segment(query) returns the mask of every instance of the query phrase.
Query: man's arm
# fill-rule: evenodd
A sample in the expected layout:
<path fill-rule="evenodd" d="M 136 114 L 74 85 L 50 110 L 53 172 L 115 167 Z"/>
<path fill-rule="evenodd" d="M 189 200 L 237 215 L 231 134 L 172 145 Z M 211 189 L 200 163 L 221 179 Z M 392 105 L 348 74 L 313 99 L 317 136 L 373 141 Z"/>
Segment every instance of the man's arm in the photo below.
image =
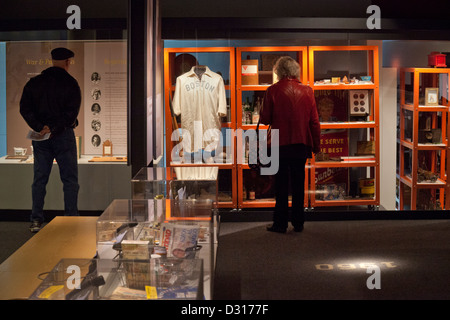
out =
<path fill-rule="evenodd" d="M 44 124 L 39 121 L 36 116 L 35 111 L 35 102 L 33 101 L 33 97 L 30 86 L 32 85 L 28 82 L 25 86 L 23 90 L 22 96 L 20 102 L 20 113 L 31 129 L 37 132 L 41 132 L 44 128 Z"/>

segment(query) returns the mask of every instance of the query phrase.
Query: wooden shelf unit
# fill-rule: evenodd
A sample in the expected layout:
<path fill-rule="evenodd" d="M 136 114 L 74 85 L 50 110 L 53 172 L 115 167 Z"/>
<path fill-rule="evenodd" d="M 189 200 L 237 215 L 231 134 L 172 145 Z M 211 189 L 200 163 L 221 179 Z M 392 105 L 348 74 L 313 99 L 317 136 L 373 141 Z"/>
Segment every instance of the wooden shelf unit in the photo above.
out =
<path fill-rule="evenodd" d="M 309 84 L 314 91 L 322 90 L 331 91 L 368 90 L 371 95 L 370 115 L 366 121 L 330 122 L 321 122 L 321 129 L 343 129 L 347 130 L 354 129 L 367 129 L 370 140 L 374 141 L 375 149 L 375 153 L 373 159 L 365 160 L 343 161 L 316 161 L 315 157 L 311 158 L 310 175 L 310 198 L 309 202 L 311 207 L 332 206 L 363 206 L 378 207 L 380 204 L 380 180 L 379 129 L 379 59 L 378 46 L 310 46 L 308 49 L 308 58 Z M 316 169 L 321 168 L 357 168 L 367 168 L 374 180 L 374 193 L 373 197 L 349 197 L 344 200 L 322 200 L 316 199 L 316 194 L 317 186 L 315 181 Z M 361 51 L 367 53 L 367 62 L 366 60 L 367 71 L 366 75 L 371 76 L 371 83 L 353 84 L 337 83 L 339 84 L 328 83 L 324 84 L 315 82 L 315 74 L 316 70 L 315 61 L 315 54 L 324 51 L 333 52 L 348 52 Z"/>
<path fill-rule="evenodd" d="M 449 135 L 448 116 L 450 89 L 449 84 L 450 68 L 401 68 L 400 73 L 400 89 L 399 135 L 398 139 L 399 153 L 399 161 L 397 177 L 398 181 L 398 209 L 403 210 L 407 207 L 411 210 L 422 209 L 423 203 L 419 203 L 419 193 L 421 189 L 429 189 L 434 202 L 438 199 L 441 209 L 450 209 L 449 188 L 449 182 L 447 178 L 447 170 L 449 170 L 450 160 L 448 156 L 448 139 Z M 431 129 L 441 129 L 440 143 L 419 143 L 420 120 L 421 114 L 429 114 Z M 424 104 L 421 100 L 425 98 L 425 88 L 439 88 L 439 95 L 441 104 L 430 106 Z M 438 175 L 436 182 L 418 182 L 418 168 L 429 170 Z M 406 152 L 411 154 L 410 172 L 405 172 Z M 406 121 L 412 121 L 410 137 L 405 136 L 406 126 Z M 405 197 L 406 187 L 410 188 L 409 202 Z M 422 168 L 421 160 L 429 162 L 429 167 Z M 428 159 L 418 153 L 428 151 Z M 407 97 L 407 92 L 412 92 L 412 102 Z M 410 113 L 410 117 L 405 116 L 406 111 Z M 408 84 L 411 89 L 407 91 Z M 406 82 L 409 80 L 411 84 Z"/>

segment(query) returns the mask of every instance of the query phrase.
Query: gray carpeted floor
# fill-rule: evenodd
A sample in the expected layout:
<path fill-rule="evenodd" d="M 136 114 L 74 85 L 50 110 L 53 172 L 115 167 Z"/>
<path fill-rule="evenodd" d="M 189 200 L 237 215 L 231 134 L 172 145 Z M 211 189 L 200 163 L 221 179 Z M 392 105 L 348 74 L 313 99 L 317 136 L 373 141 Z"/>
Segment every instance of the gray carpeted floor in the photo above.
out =
<path fill-rule="evenodd" d="M 306 222 L 303 233 L 295 233 L 291 230 L 284 234 L 269 233 L 264 229 L 269 222 L 226 222 L 221 224 L 220 230 L 214 291 L 214 300 L 351 300 L 355 299 L 382 300 L 450 299 L 450 278 L 448 274 L 450 267 L 450 220 L 370 220 L 366 221 L 316 221 Z M 11 254 L 33 236 L 28 230 L 29 222 L 0 222 L 0 263 L 7 259 Z M 379 267 L 380 289 L 369 289 L 367 284 L 369 277 L 375 277 L 377 273 L 367 273 L 367 267 L 374 264 Z M 372 285 L 378 281 L 369 281 Z"/>
<path fill-rule="evenodd" d="M 450 278 L 447 273 L 450 268 L 450 220 L 389 220 L 387 221 L 351 221 L 305 222 L 305 230 L 301 233 L 289 232 L 285 234 L 270 233 L 265 230 L 266 223 L 248 223 L 239 227 L 234 223 L 221 223 L 215 281 L 214 300 L 286 300 L 383 299 L 450 299 Z M 367 274 L 367 266 L 377 265 L 379 269 Z M 368 289 L 372 285 L 379 284 L 380 288 Z"/>
<path fill-rule="evenodd" d="M 30 222 L 3 221 L 0 221 L 0 264 L 4 261 L 27 241 L 34 235 L 29 231 Z"/>

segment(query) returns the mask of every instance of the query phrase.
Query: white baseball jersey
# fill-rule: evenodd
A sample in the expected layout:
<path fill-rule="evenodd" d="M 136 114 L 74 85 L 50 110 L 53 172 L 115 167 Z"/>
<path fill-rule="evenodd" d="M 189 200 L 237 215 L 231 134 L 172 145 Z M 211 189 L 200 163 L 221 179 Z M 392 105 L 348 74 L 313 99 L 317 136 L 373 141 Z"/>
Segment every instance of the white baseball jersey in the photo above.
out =
<path fill-rule="evenodd" d="M 194 149 L 194 139 L 202 139 L 201 145 L 195 144 L 200 148 L 204 148 L 209 145 L 211 146 L 211 141 L 217 141 L 217 134 L 220 134 L 221 124 L 220 117 L 226 115 L 227 110 L 225 88 L 223 79 L 220 75 L 212 71 L 208 67 L 204 67 L 206 70 L 200 77 L 195 74 L 195 65 L 191 70 L 176 78 L 176 86 L 173 101 L 173 108 L 175 115 L 181 115 L 181 128 L 186 130 L 190 133 L 191 149 L 185 151 L 198 151 Z M 194 130 L 195 126 L 197 135 L 194 138 Z M 183 134 L 183 141 L 187 138 Z M 200 132 L 203 137 L 198 137 Z M 214 134 L 217 129 L 219 131 Z"/>

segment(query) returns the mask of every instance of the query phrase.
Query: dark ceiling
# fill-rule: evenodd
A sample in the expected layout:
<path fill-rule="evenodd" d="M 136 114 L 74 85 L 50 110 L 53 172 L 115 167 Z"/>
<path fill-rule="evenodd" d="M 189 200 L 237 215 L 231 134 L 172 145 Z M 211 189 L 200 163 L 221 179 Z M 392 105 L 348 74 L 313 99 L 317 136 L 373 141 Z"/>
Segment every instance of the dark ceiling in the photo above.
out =
<path fill-rule="evenodd" d="M 250 38 L 310 37 L 316 35 L 332 35 L 341 34 L 378 39 L 433 39 L 450 40 L 450 0 L 411 0 L 407 1 L 381 0 L 222 0 L 161 0 L 162 34 L 164 39 L 173 39 Z M 27 0 L 6 1 L 2 0 L 3 4 L 0 11 L 0 31 L 13 31 L 66 30 L 67 6 L 75 4 L 81 8 L 82 30 L 104 30 L 109 29 L 126 30 L 128 21 L 128 0 L 49 0 L 45 1 Z M 381 12 L 381 30 L 369 30 L 365 24 L 371 14 L 366 12 L 369 5 L 379 5 Z"/>

